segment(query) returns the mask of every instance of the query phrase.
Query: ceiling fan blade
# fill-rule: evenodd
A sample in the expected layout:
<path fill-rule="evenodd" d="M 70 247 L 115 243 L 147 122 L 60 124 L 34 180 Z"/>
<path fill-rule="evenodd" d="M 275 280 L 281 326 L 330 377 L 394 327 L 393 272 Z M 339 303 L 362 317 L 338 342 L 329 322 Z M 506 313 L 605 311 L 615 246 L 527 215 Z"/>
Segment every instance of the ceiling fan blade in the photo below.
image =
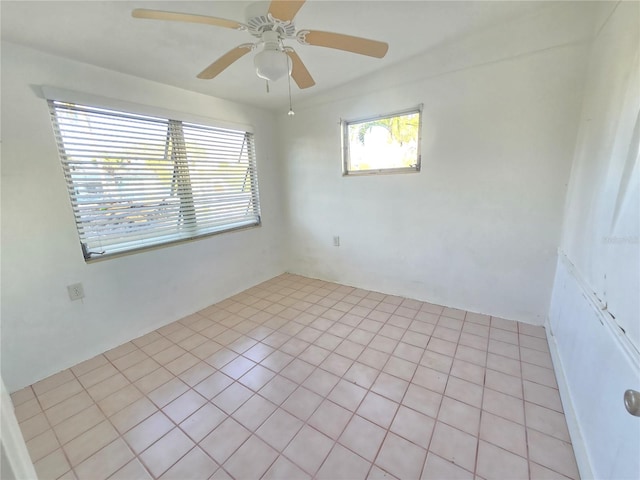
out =
<path fill-rule="evenodd" d="M 384 57 L 388 50 L 388 43 L 347 35 L 329 32 L 311 30 L 302 30 L 297 33 L 297 38 L 300 43 L 337 49 L 359 54 L 380 58 Z"/>
<path fill-rule="evenodd" d="M 292 61 L 292 71 L 291 75 L 294 80 L 299 88 L 303 89 L 311 87 L 315 85 L 315 82 L 311 75 L 300 58 L 294 50 L 288 47 L 285 51 Z"/>
<path fill-rule="evenodd" d="M 212 79 L 223 71 L 233 63 L 248 53 L 253 49 L 254 45 L 250 43 L 240 45 L 231 50 L 219 58 L 197 75 L 197 78 L 204 79 Z"/>
<path fill-rule="evenodd" d="M 135 18 L 158 20 L 165 20 L 205 24 L 234 29 L 242 30 L 248 28 L 245 24 L 232 20 L 202 15 L 189 14 L 146 9 L 134 9 L 131 15 Z"/>
<path fill-rule="evenodd" d="M 291 21 L 305 2 L 305 0 L 272 0 L 268 12 L 275 18 L 285 21 Z"/>

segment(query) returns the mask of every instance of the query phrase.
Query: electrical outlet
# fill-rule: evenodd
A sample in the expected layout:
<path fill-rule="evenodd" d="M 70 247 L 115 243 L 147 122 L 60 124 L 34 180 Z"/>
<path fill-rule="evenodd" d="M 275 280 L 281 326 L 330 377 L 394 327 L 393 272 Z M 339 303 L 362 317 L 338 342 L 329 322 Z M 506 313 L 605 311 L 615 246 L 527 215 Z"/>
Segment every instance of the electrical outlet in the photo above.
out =
<path fill-rule="evenodd" d="M 333 245 L 337 247 L 341 246 L 340 245 L 340 237 L 338 236 L 334 236 L 333 239 Z"/>
<path fill-rule="evenodd" d="M 67 286 L 68 293 L 70 300 L 75 301 L 73 300 L 78 300 L 84 298 L 84 292 L 83 288 L 82 283 L 78 283 L 71 285 Z"/>

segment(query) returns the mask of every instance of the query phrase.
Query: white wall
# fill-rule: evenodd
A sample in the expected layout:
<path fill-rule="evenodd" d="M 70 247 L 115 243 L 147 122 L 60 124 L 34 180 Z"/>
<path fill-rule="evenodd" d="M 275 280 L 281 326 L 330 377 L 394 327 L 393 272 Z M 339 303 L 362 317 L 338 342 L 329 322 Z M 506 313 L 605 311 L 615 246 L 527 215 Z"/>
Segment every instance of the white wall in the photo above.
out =
<path fill-rule="evenodd" d="M 567 201 L 561 248 L 619 324 L 640 350 L 640 294 L 640 250 L 639 246 L 640 220 L 640 167 L 637 162 L 640 139 L 640 70 L 639 66 L 640 38 L 640 7 L 638 2 L 622 2 L 600 30 L 593 46 L 578 139 Z"/>
<path fill-rule="evenodd" d="M 2 336 L 2 375 L 9 391 L 13 391 L 206 306 L 283 272 L 283 198 L 279 187 L 280 167 L 275 153 L 273 117 L 269 112 L 190 92 L 41 53 L 5 42 L 2 46 L 2 282 L 1 304 Z M 200 240 L 90 264 L 85 263 L 82 256 L 45 101 L 37 97 L 32 86 L 48 85 L 235 123 L 254 125 L 263 220 L 263 227 L 210 237 Z M 86 298 L 72 303 L 67 296 L 66 285 L 83 282 Z"/>
<path fill-rule="evenodd" d="M 638 147 L 640 140 L 640 5 L 637 1 L 604 5 L 591 54 L 579 131 L 566 206 L 562 239 L 549 317 L 550 343 L 572 438 L 582 478 L 640 479 L 640 418 L 630 416 L 624 408 L 623 394 L 626 389 L 640 390 L 640 246 L 638 241 L 640 214 Z"/>
<path fill-rule="evenodd" d="M 542 325 L 549 303 L 562 218 L 562 210 L 575 140 L 586 62 L 590 24 L 581 17 L 591 11 L 574 5 L 559 5 L 513 23 L 509 23 L 441 47 L 361 81 L 343 87 L 297 107 L 295 117 L 281 119 L 287 187 L 289 194 L 291 272 Z M 423 103 L 422 170 L 419 174 L 341 177 L 340 121 L 398 110 Z M 333 235 L 340 235 L 341 247 L 332 246 Z"/>

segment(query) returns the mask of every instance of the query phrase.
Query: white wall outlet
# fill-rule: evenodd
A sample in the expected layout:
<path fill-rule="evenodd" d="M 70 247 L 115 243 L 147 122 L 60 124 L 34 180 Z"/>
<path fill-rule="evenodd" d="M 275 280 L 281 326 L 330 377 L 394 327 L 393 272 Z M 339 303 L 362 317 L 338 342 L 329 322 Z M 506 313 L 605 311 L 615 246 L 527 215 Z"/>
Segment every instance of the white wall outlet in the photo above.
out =
<path fill-rule="evenodd" d="M 340 245 L 340 237 L 338 236 L 334 236 L 333 239 L 333 245 L 337 247 L 341 246 Z"/>
<path fill-rule="evenodd" d="M 84 292 L 82 283 L 79 283 L 67 286 L 68 293 L 70 300 L 75 301 L 73 300 L 78 300 L 84 298 Z"/>

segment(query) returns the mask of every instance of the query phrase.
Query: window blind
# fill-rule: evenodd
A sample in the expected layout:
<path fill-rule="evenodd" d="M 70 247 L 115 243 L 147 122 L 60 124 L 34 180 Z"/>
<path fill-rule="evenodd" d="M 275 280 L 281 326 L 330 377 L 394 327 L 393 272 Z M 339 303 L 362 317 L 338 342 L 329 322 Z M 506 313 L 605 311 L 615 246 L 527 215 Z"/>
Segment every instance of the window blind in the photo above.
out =
<path fill-rule="evenodd" d="M 252 133 L 57 101 L 48 100 L 56 139 L 80 239 L 86 260 L 97 255 L 108 255 L 260 224 L 260 212 L 254 141 Z"/>

